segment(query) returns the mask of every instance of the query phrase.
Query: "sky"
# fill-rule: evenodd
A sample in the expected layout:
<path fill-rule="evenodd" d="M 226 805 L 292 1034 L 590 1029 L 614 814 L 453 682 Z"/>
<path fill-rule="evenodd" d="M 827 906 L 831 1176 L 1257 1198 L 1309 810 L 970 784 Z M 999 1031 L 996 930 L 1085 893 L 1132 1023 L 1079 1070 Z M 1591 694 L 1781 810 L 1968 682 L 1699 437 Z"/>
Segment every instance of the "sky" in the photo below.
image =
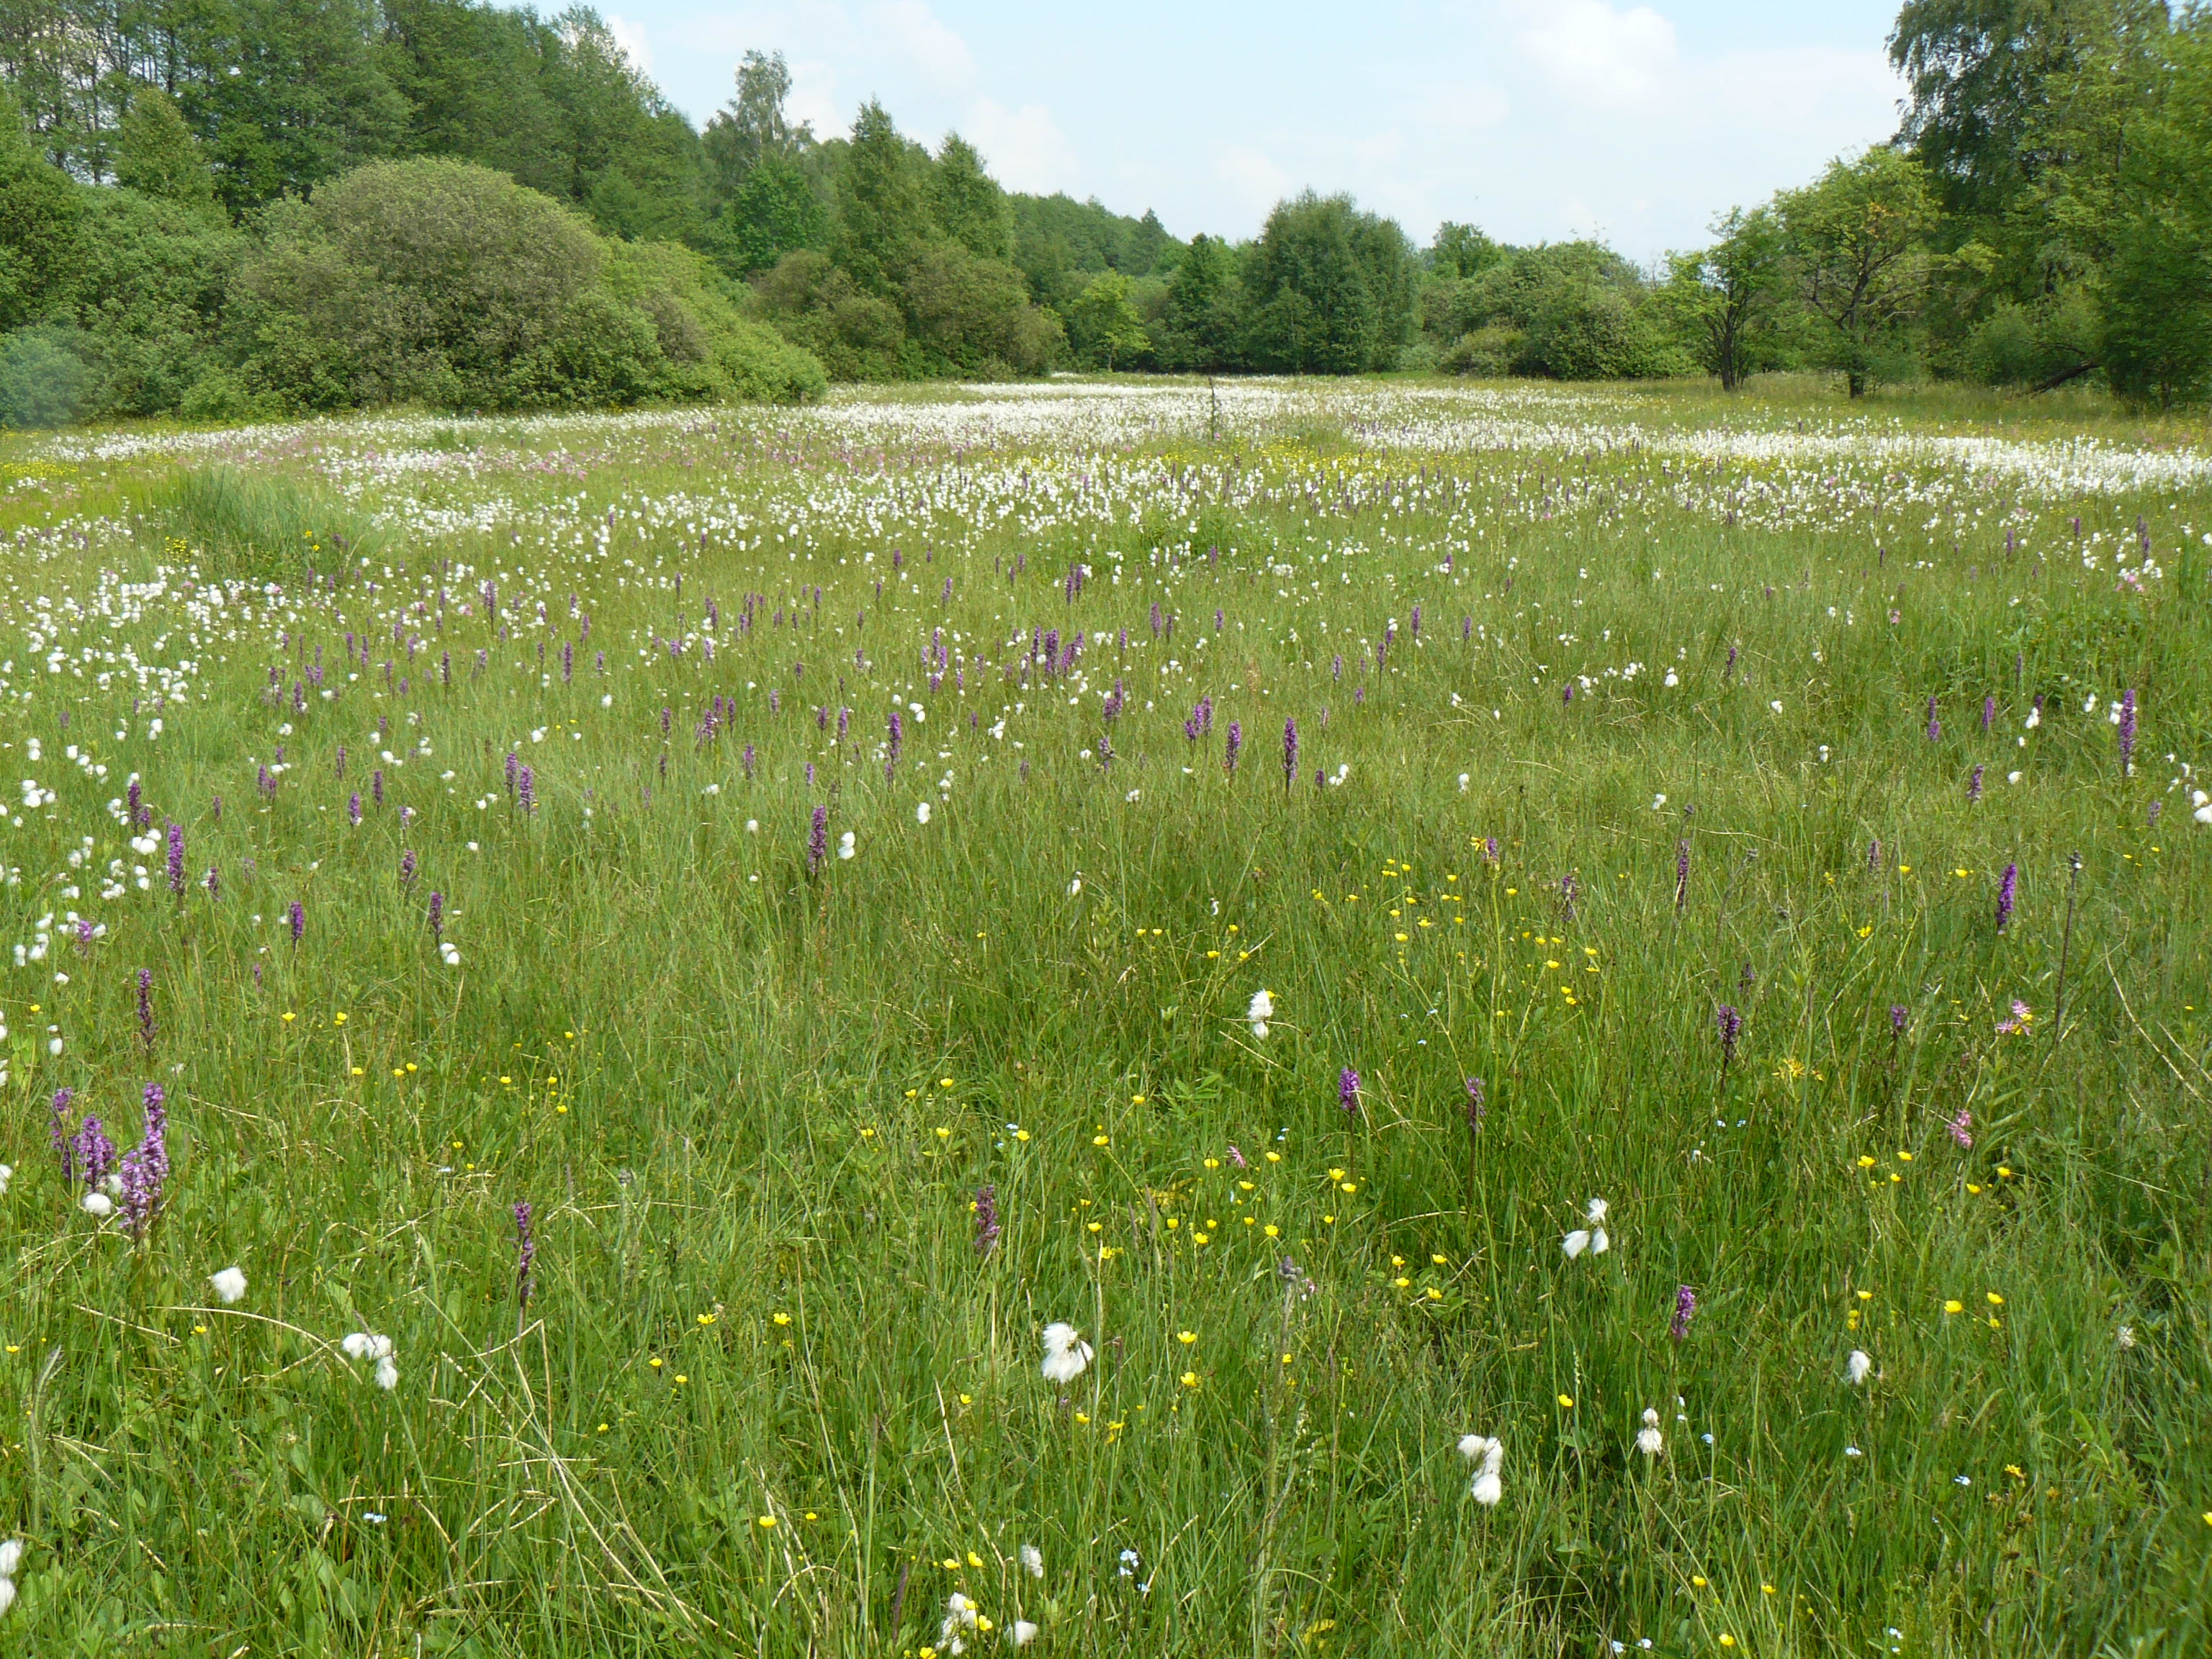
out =
<path fill-rule="evenodd" d="M 736 64 L 747 49 L 784 52 L 794 78 L 789 111 L 825 137 L 846 132 L 863 100 L 878 97 L 903 131 L 934 148 L 949 131 L 966 137 L 1008 188 L 1095 198 L 1133 216 L 1152 208 L 1176 236 L 1255 234 L 1274 201 L 1304 188 L 1349 192 L 1425 244 L 1440 221 L 1468 222 L 1515 244 L 1596 234 L 1639 262 L 1703 243 L 1715 213 L 1757 202 L 1893 132 L 1901 88 L 1882 50 L 1898 0 L 1376 0 L 1240 3 L 1153 0 L 1077 7 L 978 0 L 601 0 L 615 33 L 672 103 L 700 124 L 732 96 Z"/>

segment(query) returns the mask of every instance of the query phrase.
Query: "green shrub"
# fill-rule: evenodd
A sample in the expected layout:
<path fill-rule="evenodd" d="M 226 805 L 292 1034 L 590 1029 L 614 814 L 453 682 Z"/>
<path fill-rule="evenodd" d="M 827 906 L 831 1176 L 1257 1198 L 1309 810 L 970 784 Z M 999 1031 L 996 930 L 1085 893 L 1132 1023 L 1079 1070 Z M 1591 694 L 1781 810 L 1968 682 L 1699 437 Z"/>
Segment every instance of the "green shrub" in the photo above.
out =
<path fill-rule="evenodd" d="M 59 427 L 77 417 L 94 395 L 94 376 L 82 356 L 69 348 L 76 337 L 72 330 L 50 325 L 16 331 L 0 338 L 0 425 L 16 428 Z"/>

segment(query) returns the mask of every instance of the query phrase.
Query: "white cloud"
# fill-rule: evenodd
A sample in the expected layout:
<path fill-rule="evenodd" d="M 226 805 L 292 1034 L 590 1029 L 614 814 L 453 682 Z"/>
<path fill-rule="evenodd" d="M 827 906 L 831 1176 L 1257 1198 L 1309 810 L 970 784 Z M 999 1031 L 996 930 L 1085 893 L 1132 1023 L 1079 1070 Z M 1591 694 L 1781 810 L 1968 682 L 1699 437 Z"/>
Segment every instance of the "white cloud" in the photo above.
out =
<path fill-rule="evenodd" d="M 653 72 L 653 58 L 643 28 L 621 15 L 611 13 L 605 15 L 605 21 L 610 33 L 634 68 L 641 74 L 650 76 Z"/>
<path fill-rule="evenodd" d="M 1074 152 L 1044 104 L 1031 103 L 1010 110 L 988 98 L 981 98 L 971 106 L 967 136 L 981 153 L 993 176 L 1008 189 L 1044 194 L 1064 189 L 1081 193 Z"/>
<path fill-rule="evenodd" d="M 975 60 L 964 40 L 937 17 L 925 0 L 881 0 L 866 7 L 863 15 L 869 27 L 886 34 L 898 49 L 898 53 L 935 83 L 963 88 L 972 83 L 975 72 Z"/>
<path fill-rule="evenodd" d="M 1600 108 L 1649 110 L 1657 107 L 1674 88 L 1679 57 L 1674 26 L 1647 5 L 1620 10 L 1603 0 L 1530 0 L 1522 9 L 1529 21 L 1517 32 L 1516 43 L 1547 71 L 1560 90 L 1577 101 Z"/>

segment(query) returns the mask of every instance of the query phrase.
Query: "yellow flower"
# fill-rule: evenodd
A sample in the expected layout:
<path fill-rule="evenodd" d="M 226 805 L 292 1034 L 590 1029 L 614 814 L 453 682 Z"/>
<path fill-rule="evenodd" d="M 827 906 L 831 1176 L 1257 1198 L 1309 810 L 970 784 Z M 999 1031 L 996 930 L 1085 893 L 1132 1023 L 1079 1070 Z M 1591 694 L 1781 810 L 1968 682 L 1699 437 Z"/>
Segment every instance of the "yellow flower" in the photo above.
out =
<path fill-rule="evenodd" d="M 1948 1315 L 1955 1315 L 1963 1311 L 1963 1303 L 1956 1299 L 1948 1299 L 1943 1305 L 1943 1310 Z"/>
<path fill-rule="evenodd" d="M 791 1322 L 791 1317 L 787 1312 L 778 1311 L 773 1315 L 773 1322 L 778 1326 L 788 1326 Z"/>
<path fill-rule="evenodd" d="M 1188 1370 L 1181 1376 L 1179 1380 L 1183 1387 L 1189 1389 L 1197 1389 L 1200 1380 L 1195 1371 Z"/>
<path fill-rule="evenodd" d="M 1095 1147 L 1105 1147 L 1110 1145 L 1110 1137 L 1102 1133 L 1094 1136 L 1092 1143 Z"/>
<path fill-rule="evenodd" d="M 1871 1155 L 1862 1155 L 1857 1160 L 1857 1166 L 1863 1169 L 1869 1169 L 1874 1168 L 1876 1161 Z"/>
<path fill-rule="evenodd" d="M 1693 1587 L 1701 1589 L 1707 1586 L 1707 1581 L 1704 1577 L 1693 1575 L 1690 1582 Z"/>
<path fill-rule="evenodd" d="M 281 1017 L 283 1021 L 289 1024 L 294 1022 L 296 1017 L 294 1012 L 289 1011 L 283 1013 Z"/>
<path fill-rule="evenodd" d="M 771 1514 L 762 1514 L 757 1518 L 757 1525 L 763 1529 L 774 1529 L 777 1524 L 776 1517 Z"/>
<path fill-rule="evenodd" d="M 1720 1645 L 1725 1648 L 1732 1648 L 1735 1645 L 1735 1639 L 1732 1635 L 1724 1632 L 1719 1638 Z"/>
<path fill-rule="evenodd" d="M 712 1313 L 702 1313 L 695 1316 L 697 1324 L 702 1327 L 709 1326 L 716 1322 L 717 1316 Z"/>
<path fill-rule="evenodd" d="M 1187 1330 L 1182 1330 L 1177 1334 L 1178 1341 L 1187 1346 L 1193 1344 L 1198 1340 L 1195 1333 Z"/>
<path fill-rule="evenodd" d="M 2004 1299 L 2000 1294 L 1993 1291 L 1985 1292 L 1986 1299 L 1991 1306 L 2002 1306 Z"/>
<path fill-rule="evenodd" d="M 971 1550 L 966 1556 L 967 1564 L 969 1567 L 979 1569 L 982 1567 L 984 1564 L 981 1557 Z"/>
<path fill-rule="evenodd" d="M 1558 1405 L 1563 1409 L 1571 1409 L 1575 1403 L 1572 1397 L 1563 1393 L 1557 1396 Z"/>
<path fill-rule="evenodd" d="M 347 1022 L 348 1015 L 344 1012 L 341 1012 L 333 1014 L 333 1024 L 341 1025 Z"/>
<path fill-rule="evenodd" d="M 663 1366 L 663 1360 L 659 1357 L 653 1357 L 647 1361 L 650 1367 L 658 1370 Z"/>

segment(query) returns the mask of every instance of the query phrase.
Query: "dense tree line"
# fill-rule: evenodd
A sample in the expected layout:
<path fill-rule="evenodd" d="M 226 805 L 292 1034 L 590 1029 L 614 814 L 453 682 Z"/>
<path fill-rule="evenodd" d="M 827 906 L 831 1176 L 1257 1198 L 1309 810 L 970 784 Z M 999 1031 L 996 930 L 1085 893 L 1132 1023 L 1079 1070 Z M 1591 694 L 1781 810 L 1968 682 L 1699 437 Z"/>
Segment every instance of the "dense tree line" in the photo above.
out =
<path fill-rule="evenodd" d="M 1180 372 L 1352 373 L 1396 369 L 1596 379 L 1711 373 L 1730 387 L 1765 368 L 1826 368 L 1850 391 L 1933 374 L 2036 389 L 2094 380 L 2138 400 L 2172 402 L 2212 392 L 2212 12 L 2149 0 L 1905 0 L 1890 44 L 1911 97 L 1898 137 L 1760 204 L 1720 216 L 1712 244 L 1644 270 L 1593 241 L 1514 247 L 1451 223 L 1425 250 L 1347 198 L 1307 194 L 1279 204 L 1251 241 L 1171 238 L 1154 216 L 1003 191 L 958 134 L 926 149 L 871 102 L 845 135 L 823 137 L 790 118 L 781 58 L 748 53 L 728 104 L 697 131 L 629 63 L 599 17 L 449 0 L 4 0 L 0 35 L 0 421 L 345 407 L 392 399 L 483 409 L 720 397 L 808 397 L 824 381 L 1035 374 L 1056 366 Z"/>

